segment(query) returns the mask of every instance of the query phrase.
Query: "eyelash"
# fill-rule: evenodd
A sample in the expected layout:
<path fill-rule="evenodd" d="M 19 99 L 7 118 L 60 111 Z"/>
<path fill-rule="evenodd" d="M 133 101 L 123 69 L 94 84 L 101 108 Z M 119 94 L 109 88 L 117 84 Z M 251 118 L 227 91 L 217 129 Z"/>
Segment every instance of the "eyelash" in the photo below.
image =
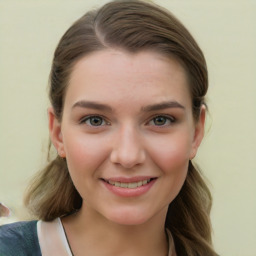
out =
<path fill-rule="evenodd" d="M 150 121 L 146 124 L 157 126 L 155 127 L 164 127 L 172 125 L 174 122 L 175 124 L 176 119 L 174 117 L 167 115 L 157 115 L 155 116 L 149 120 Z M 163 118 L 164 120 L 164 124 L 157 125 L 155 122 L 157 118 Z M 154 124 L 149 124 L 152 122 L 154 122 Z M 165 123 L 168 122 L 168 124 Z"/>
<path fill-rule="evenodd" d="M 176 119 L 174 117 L 167 115 L 157 115 L 153 117 L 145 124 L 147 125 L 159 127 L 163 127 L 171 125 L 174 123 L 175 123 Z M 102 116 L 98 115 L 89 115 L 91 116 L 87 116 L 81 119 L 80 124 L 85 124 L 92 127 L 99 127 L 107 125 L 111 125 L 109 124 L 111 123 L 105 120 L 107 119 Z M 163 118 L 164 120 L 164 124 L 160 124 L 160 125 L 155 123 L 157 118 Z M 93 118 L 100 120 L 100 124 L 98 125 L 94 125 L 91 123 Z M 91 122 L 88 125 L 87 121 Z M 153 122 L 153 124 L 150 123 Z M 168 122 L 168 124 L 165 123 Z"/>
<path fill-rule="evenodd" d="M 81 119 L 80 124 L 85 124 L 89 126 L 95 127 L 99 127 L 102 126 L 102 122 L 103 124 L 104 122 L 103 126 L 104 125 L 110 125 L 110 123 L 106 121 L 107 120 L 103 117 L 99 115 L 89 115 L 91 116 L 87 116 Z M 98 125 L 92 125 L 91 121 L 92 121 L 93 118 L 98 118 L 96 119 L 101 120 L 101 123 Z M 88 125 L 87 121 L 91 122 Z"/>

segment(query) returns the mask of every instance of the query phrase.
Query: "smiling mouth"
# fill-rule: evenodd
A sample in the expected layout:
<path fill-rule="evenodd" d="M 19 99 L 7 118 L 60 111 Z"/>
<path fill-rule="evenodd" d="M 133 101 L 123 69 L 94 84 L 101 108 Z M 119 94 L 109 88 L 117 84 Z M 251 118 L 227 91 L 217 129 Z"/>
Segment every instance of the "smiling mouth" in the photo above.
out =
<path fill-rule="evenodd" d="M 113 186 L 122 188 L 126 188 L 133 189 L 147 185 L 147 184 L 156 179 L 157 178 L 149 178 L 151 179 L 147 179 L 136 182 L 123 182 L 107 180 L 102 180 L 105 182 Z"/>

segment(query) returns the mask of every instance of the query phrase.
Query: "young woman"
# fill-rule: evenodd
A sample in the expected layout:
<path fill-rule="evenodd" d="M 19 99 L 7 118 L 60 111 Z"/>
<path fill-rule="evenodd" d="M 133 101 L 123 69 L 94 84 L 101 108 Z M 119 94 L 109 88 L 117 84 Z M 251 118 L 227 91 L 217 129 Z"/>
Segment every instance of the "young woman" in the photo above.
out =
<path fill-rule="evenodd" d="M 98 10 L 87 13 L 72 25 L 60 40 L 54 55 L 50 79 L 50 90 L 49 127 L 51 140 L 59 155 L 42 171 L 38 174 L 28 191 L 25 202 L 40 221 L 22 222 L 0 227 L 0 255 L 33 255 L 72 255 L 105 256 L 112 255 L 133 256 L 137 255 L 182 256 L 216 256 L 211 243 L 211 228 L 209 216 L 211 205 L 210 193 L 200 174 L 192 163 L 204 134 L 205 108 L 204 98 L 208 87 L 207 69 L 204 57 L 196 42 L 184 26 L 171 14 L 158 6 L 141 1 L 125 1 L 112 1 Z"/>

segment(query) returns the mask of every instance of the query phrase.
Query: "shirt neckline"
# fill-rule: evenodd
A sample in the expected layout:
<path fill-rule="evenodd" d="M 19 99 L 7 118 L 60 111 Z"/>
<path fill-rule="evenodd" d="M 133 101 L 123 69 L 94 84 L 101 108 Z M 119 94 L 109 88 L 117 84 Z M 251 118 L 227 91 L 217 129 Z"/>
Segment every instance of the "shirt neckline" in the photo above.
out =
<path fill-rule="evenodd" d="M 57 255 L 70 256 L 74 256 L 71 249 L 62 223 L 60 218 L 59 217 L 54 220 L 50 222 L 41 221 L 38 221 L 37 226 L 37 230 L 39 243 L 41 251 L 43 256 Z M 168 237 L 169 249 L 168 256 L 176 256 L 174 242 L 171 233 L 168 229 L 166 229 L 167 237 Z"/>

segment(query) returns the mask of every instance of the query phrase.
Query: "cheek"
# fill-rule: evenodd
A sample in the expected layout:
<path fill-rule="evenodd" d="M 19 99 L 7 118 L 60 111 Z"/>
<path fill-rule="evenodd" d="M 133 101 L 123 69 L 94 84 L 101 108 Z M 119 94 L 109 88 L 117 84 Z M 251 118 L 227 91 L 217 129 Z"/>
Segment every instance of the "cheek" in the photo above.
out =
<path fill-rule="evenodd" d="M 191 148 L 191 141 L 189 137 L 185 135 L 184 136 L 172 136 L 159 140 L 154 143 L 154 147 L 150 147 L 151 149 L 150 154 L 152 159 L 157 165 L 161 170 L 167 174 L 177 174 L 182 171 L 187 169 Z"/>
<path fill-rule="evenodd" d="M 94 137 L 78 134 L 80 135 L 71 134 L 73 135 L 66 136 L 66 140 L 64 137 L 64 146 L 68 165 L 70 173 L 79 172 L 85 175 L 89 172 L 94 170 L 105 160 L 108 153 L 108 149 L 104 140 L 99 139 L 95 139 Z"/>
<path fill-rule="evenodd" d="M 99 173 L 97 171 L 98 167 L 105 161 L 107 155 L 108 150 L 106 146 L 104 147 L 104 143 L 100 140 L 83 135 L 75 136 L 73 132 L 72 137 L 71 135 L 64 138 L 64 145 L 66 153 L 66 158 L 69 171 L 72 180 L 77 190 L 81 196 L 85 201 L 89 194 L 90 195 L 95 186 L 95 182 L 97 182 Z"/>
<path fill-rule="evenodd" d="M 161 143 L 162 144 L 159 150 L 155 151 L 153 162 L 154 162 L 160 170 L 162 174 L 162 179 L 161 184 L 165 195 L 164 198 L 164 203 L 167 205 L 173 201 L 180 191 L 183 185 L 187 175 L 188 169 L 189 160 L 190 144 L 187 139 L 180 139 L 176 140 L 172 140 L 171 142 L 166 141 Z"/>

